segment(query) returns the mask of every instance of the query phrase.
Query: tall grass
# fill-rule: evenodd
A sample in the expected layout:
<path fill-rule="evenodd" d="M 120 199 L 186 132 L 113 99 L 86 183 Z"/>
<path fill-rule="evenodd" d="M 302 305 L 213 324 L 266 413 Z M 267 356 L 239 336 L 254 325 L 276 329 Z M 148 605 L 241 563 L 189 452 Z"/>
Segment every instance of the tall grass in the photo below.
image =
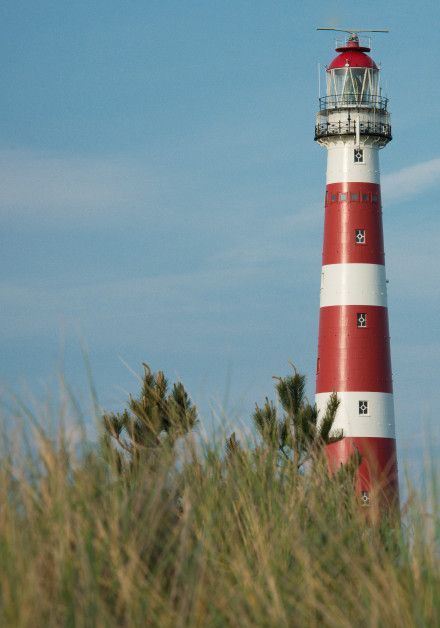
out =
<path fill-rule="evenodd" d="M 325 466 L 319 462 L 303 476 L 287 463 L 282 466 L 271 451 L 252 446 L 226 456 L 222 447 L 201 447 L 189 438 L 177 461 L 172 451 L 165 449 L 155 461 L 121 475 L 111 450 L 82 441 L 73 448 L 62 430 L 53 437 L 34 425 L 30 448 L 16 433 L 9 441 L 0 463 L 0 626 L 335 626 L 440 626 L 439 502 L 438 487 L 433 473 L 432 491 L 425 501 L 411 488 L 402 526 L 373 515 L 356 501 L 349 476 L 330 481 Z"/>

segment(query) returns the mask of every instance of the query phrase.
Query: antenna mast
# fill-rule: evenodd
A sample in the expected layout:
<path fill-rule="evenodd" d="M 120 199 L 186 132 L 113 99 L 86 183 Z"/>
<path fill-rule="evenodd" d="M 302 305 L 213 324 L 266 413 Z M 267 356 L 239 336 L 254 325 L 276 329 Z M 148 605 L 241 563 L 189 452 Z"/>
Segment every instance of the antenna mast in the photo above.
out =
<path fill-rule="evenodd" d="M 320 31 L 326 31 L 346 33 L 348 34 L 347 43 L 351 42 L 355 43 L 359 43 L 359 33 L 389 33 L 389 29 L 361 29 L 355 28 L 347 29 L 343 29 L 331 27 L 319 27 L 315 30 Z M 371 47 L 371 38 L 367 36 L 368 42 L 368 46 Z M 336 41 L 337 46 L 340 44 Z"/>
<path fill-rule="evenodd" d="M 389 29 L 356 29 L 358 28 L 352 29 L 341 29 L 330 27 L 319 27 L 315 30 L 320 31 L 329 31 L 344 32 L 349 34 L 366 33 L 389 33 Z"/>

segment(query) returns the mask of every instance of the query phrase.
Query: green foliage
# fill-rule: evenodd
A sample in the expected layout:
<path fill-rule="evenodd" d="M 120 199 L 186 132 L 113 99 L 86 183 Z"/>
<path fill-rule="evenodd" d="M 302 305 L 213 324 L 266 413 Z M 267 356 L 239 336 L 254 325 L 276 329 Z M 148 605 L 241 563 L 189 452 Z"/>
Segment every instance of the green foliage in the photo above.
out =
<path fill-rule="evenodd" d="M 309 460 L 316 457 L 325 445 L 338 441 L 343 437 L 342 430 L 332 430 L 338 407 L 340 402 L 335 393 L 330 396 L 324 415 L 321 420 L 316 406 L 309 403 L 305 395 L 305 376 L 298 373 L 293 366 L 293 375 L 281 378 L 276 377 L 276 392 L 283 412 L 280 416 L 273 402 L 266 398 L 263 407 L 256 406 L 253 416 L 254 423 L 265 445 L 279 452 L 282 457 L 292 462 L 298 470 Z"/>
<path fill-rule="evenodd" d="M 197 424 L 197 411 L 181 382 L 174 383 L 171 392 L 168 391 L 168 382 L 163 372 L 153 373 L 145 363 L 140 396 L 136 398 L 130 396 L 127 409 L 120 413 L 107 413 L 103 415 L 104 434 L 103 439 L 103 451 L 110 452 L 116 458 L 119 470 L 138 466 L 141 461 L 153 464 L 157 461 L 157 456 L 162 455 L 165 450 L 171 451 L 179 438 L 188 433 Z"/>
<path fill-rule="evenodd" d="M 131 482 L 125 482 L 97 450 L 86 441 L 72 445 L 63 433 L 50 438 L 44 431 L 34 432 L 33 454 L 19 453 L 20 435 L 15 433 L 12 447 L 0 455 L 0 623 L 1 627 L 32 626 L 179 627 L 223 626 L 300 628 L 306 627 L 440 626 L 440 564 L 439 557 L 440 495 L 435 481 L 426 502 L 412 489 L 402 528 L 392 527 L 386 517 L 376 522 L 368 519 L 356 500 L 349 473 L 330 480 L 324 462 L 317 458 L 310 473 L 300 475 L 291 463 L 281 467 L 273 448 L 239 444 L 235 436 L 229 439 L 227 455 L 214 446 L 191 448 L 191 439 L 182 443 L 179 463 L 167 456 L 158 456 L 155 466 L 141 460 Z"/>
<path fill-rule="evenodd" d="M 315 409 L 304 398 L 304 377 L 296 375 L 276 381 L 282 415 L 269 400 L 255 412 L 262 445 L 240 441 L 232 433 L 225 448 L 187 438 L 175 447 L 176 440 L 190 430 L 197 420 L 195 409 L 180 383 L 169 390 L 163 373 L 154 374 L 146 367 L 140 397 L 130 400 L 125 412 L 106 416 L 106 437 L 100 444 L 87 442 L 84 430 L 71 419 L 69 431 L 62 423 L 58 434 L 49 434 L 35 412 L 22 431 L 12 433 L 10 416 L 0 446 L 0 627 L 32 626 L 181 627 L 221 626 L 298 628 L 396 626 L 403 628 L 440 625 L 440 485 L 437 471 L 433 466 L 426 498 L 409 486 L 401 527 L 387 516 L 372 518 L 360 507 L 352 486 L 357 459 L 330 478 L 324 458 L 314 454 L 332 439 L 332 422 L 337 406 L 334 398 L 320 423 Z M 304 461 L 307 450 L 314 459 L 308 473 L 300 474 L 293 460 L 296 446 Z M 121 476 L 122 469 L 136 467 L 136 473 Z"/>

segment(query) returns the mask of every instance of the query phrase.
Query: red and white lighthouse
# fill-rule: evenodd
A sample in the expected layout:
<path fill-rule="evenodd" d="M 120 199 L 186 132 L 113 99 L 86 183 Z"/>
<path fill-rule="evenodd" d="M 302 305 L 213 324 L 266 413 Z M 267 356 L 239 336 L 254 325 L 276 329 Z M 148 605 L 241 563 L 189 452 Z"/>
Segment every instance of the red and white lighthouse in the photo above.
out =
<path fill-rule="evenodd" d="M 362 459 L 357 478 L 357 489 L 364 503 L 368 504 L 375 495 L 394 505 L 398 504 L 398 485 L 390 347 L 379 166 L 379 151 L 392 139 L 388 103 L 381 93 L 379 68 L 368 54 L 370 47 L 360 45 L 358 31 L 350 33 L 344 43 L 335 49 L 338 53 L 326 70 L 326 96 L 321 98 L 315 129 L 315 140 L 327 149 L 327 181 L 325 197 L 325 218 L 320 297 L 320 313 L 316 387 L 316 402 L 323 415 L 330 394 L 337 392 L 340 403 L 333 428 L 343 430 L 343 439 L 326 447 L 330 467 L 335 470 L 348 461 L 357 449 Z"/>

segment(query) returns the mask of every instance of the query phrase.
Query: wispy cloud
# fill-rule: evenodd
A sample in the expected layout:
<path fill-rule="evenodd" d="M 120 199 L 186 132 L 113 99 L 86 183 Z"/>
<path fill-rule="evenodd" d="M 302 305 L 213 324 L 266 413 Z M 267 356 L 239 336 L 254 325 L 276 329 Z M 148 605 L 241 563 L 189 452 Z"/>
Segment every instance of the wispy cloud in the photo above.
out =
<path fill-rule="evenodd" d="M 20 149 L 14 150 L 2 149 L 0 153 L 0 222 L 23 220 L 28 224 L 49 225 L 86 225 L 120 216 L 163 215 L 164 211 L 175 212 L 175 204 L 188 203 L 193 209 L 209 202 L 216 203 L 217 196 L 223 194 L 221 201 L 223 212 L 228 211 L 228 198 L 224 198 L 224 190 L 214 183 L 216 179 L 207 175 L 206 185 L 197 180 L 196 193 L 188 184 L 188 175 L 181 164 L 173 164 L 165 171 L 155 168 L 147 159 L 111 156 L 95 157 L 69 155 Z M 266 205 L 281 204 L 286 207 L 284 225 L 277 222 L 268 225 L 270 239 L 266 229 L 261 230 L 261 237 L 252 242 L 247 232 L 245 242 L 238 242 L 236 250 L 241 259 L 286 257 L 272 238 L 278 233 L 304 230 L 320 223 L 322 208 L 318 198 L 314 206 L 304 209 L 295 208 L 295 197 L 280 199 L 273 195 L 263 199 Z M 385 202 L 389 204 L 413 196 L 440 184 L 440 158 L 434 158 L 382 176 L 382 189 Z M 250 214 L 263 202 L 249 191 L 249 197 L 242 194 L 240 210 Z M 217 213 L 210 212 L 208 221 L 216 220 Z M 225 251 L 225 257 L 234 257 L 233 245 L 230 254 Z M 208 213 L 199 211 L 198 222 Z M 244 254 L 243 244 L 249 249 L 249 255 Z"/>
<path fill-rule="evenodd" d="M 158 321 L 165 316 L 169 320 L 178 320 L 177 312 L 188 317 L 196 316 L 202 303 L 209 297 L 215 301 L 217 308 L 227 309 L 235 305 L 224 295 L 239 292 L 242 286 L 265 276 L 260 268 L 229 268 L 204 270 L 187 273 L 166 274 L 133 278 L 122 281 L 90 281 L 72 282 L 68 285 L 59 281 L 17 282 L 6 281 L 0 282 L 0 308 L 2 312 L 2 330 L 7 335 L 40 332 L 44 329 L 57 329 L 61 320 L 100 321 L 100 325 L 107 323 L 112 325 L 120 316 L 138 320 L 144 326 L 146 316 Z M 29 307 L 32 302 L 32 317 Z"/>
<path fill-rule="evenodd" d="M 236 238 L 232 246 L 214 255 L 212 260 L 231 264 L 254 264 L 275 262 L 296 261 L 303 259 L 309 254 L 317 253 L 310 246 L 310 237 L 315 235 L 323 219 L 323 208 L 318 203 L 302 208 L 295 207 L 295 201 L 293 197 L 288 204 L 285 215 L 274 219 L 269 216 L 267 220 L 258 231 L 247 232 Z"/>
<path fill-rule="evenodd" d="M 113 158 L 97 158 L 60 155 L 20 150 L 0 150 L 0 219 L 5 220 L 18 214 L 26 220 L 62 220 L 64 224 L 80 220 L 87 221 L 122 207 L 129 210 L 151 196 L 154 185 L 153 179 L 147 175 L 144 165 L 132 160 Z"/>
<path fill-rule="evenodd" d="M 397 200 L 415 195 L 425 190 L 435 186 L 440 185 L 440 158 L 436 158 L 431 160 L 419 163 L 385 175 L 382 178 L 382 191 L 385 202 L 390 203 Z"/>

